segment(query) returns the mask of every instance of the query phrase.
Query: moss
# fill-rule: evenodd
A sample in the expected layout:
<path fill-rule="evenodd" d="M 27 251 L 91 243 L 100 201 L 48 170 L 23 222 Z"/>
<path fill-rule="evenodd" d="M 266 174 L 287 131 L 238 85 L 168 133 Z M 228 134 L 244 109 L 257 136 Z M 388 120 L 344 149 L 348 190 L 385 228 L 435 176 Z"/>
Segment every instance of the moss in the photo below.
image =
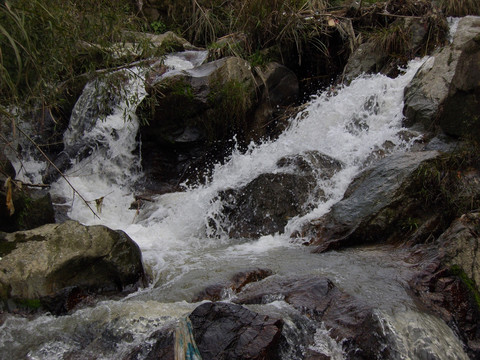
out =
<path fill-rule="evenodd" d="M 208 96 L 208 103 L 210 108 L 207 112 L 207 119 L 204 120 L 204 125 L 206 129 L 207 136 L 210 141 L 228 138 L 232 135 L 237 134 L 244 134 L 248 127 L 247 120 L 247 116 L 252 104 L 252 89 L 250 81 L 242 82 L 235 80 L 230 80 L 222 84 L 219 82 L 214 83 L 212 90 Z"/>
<path fill-rule="evenodd" d="M 40 299 L 24 299 L 20 300 L 17 300 L 17 302 L 20 307 L 24 307 L 31 310 L 37 310 L 42 307 L 42 303 Z"/>
<path fill-rule="evenodd" d="M 0 258 L 5 256 L 12 252 L 12 251 L 16 249 L 16 243 L 14 242 L 7 241 L 3 239 L 0 239 Z"/>
<path fill-rule="evenodd" d="M 474 172 L 479 169 L 478 150 L 478 145 L 471 144 L 467 144 L 451 153 L 445 154 L 439 157 L 424 163 L 420 166 L 414 174 L 408 190 L 415 198 L 421 201 L 424 209 L 428 211 L 434 210 L 442 213 L 446 224 L 450 222 L 454 218 L 480 207 L 480 199 L 475 179 L 469 180 L 467 174 Z"/>
<path fill-rule="evenodd" d="M 467 275 L 460 266 L 456 265 L 453 265 L 450 269 L 453 274 L 454 275 L 458 277 L 459 277 L 462 282 L 467 288 L 469 292 L 472 296 L 475 301 L 476 304 L 478 309 L 480 310 L 480 293 L 473 279 L 469 278 Z"/>

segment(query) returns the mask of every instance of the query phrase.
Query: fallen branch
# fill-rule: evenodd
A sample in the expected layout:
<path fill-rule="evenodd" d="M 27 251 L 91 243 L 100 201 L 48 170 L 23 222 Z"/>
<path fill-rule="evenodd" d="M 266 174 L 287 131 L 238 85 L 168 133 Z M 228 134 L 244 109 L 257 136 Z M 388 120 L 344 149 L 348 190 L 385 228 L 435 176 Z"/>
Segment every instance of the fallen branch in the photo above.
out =
<path fill-rule="evenodd" d="M 49 158 L 44 152 L 36 143 L 33 139 L 20 128 L 19 128 L 17 124 L 17 130 L 23 134 L 36 148 L 53 168 L 56 170 L 72 189 L 81 199 L 86 205 L 94 215 L 96 218 L 101 219 L 88 203 L 84 197 L 78 192 L 68 179 L 63 173 Z"/>

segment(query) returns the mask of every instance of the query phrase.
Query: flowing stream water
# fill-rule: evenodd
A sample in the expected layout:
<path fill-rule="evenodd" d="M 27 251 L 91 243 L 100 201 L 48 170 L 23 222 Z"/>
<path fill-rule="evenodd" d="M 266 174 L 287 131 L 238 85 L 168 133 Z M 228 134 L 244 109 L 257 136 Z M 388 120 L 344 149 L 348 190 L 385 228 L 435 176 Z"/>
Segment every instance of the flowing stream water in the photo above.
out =
<path fill-rule="evenodd" d="M 158 196 L 139 212 L 129 209 L 134 199 L 135 185 L 142 176 L 137 140 L 138 125 L 134 113 L 136 106 L 145 94 L 141 69 L 132 70 L 128 87 L 129 98 L 117 98 L 114 111 L 103 120 L 89 118 L 88 105 L 97 100 L 89 84 L 76 104 L 65 140 L 66 147 L 73 146 L 80 140 L 90 145 L 89 156 L 75 162 L 67 174 L 70 181 L 86 200 L 104 199 L 97 219 L 63 179 L 58 180 L 51 189 L 58 207 L 67 208 L 69 217 L 87 225 L 100 224 L 125 231 L 140 246 L 146 268 L 152 279 L 150 286 L 118 301 L 105 301 L 64 316 L 44 315 L 31 319 L 10 315 L 0 327 L 0 358 L 5 359 L 120 359 L 133 348 L 145 342 L 154 331 L 190 313 L 198 304 L 188 302 L 207 285 L 225 281 L 237 272 L 256 267 L 268 268 L 278 275 L 306 274 L 327 276 L 342 290 L 365 300 L 374 308 L 390 340 L 392 359 L 467 359 L 460 341 L 443 321 L 419 310 L 405 288 L 411 271 L 401 251 L 390 248 L 375 247 L 316 254 L 292 239 L 290 235 L 305 223 L 327 213 L 332 205 L 341 199 L 350 181 L 380 152 L 408 151 L 412 140 L 404 140 L 402 125 L 403 90 L 424 60 L 414 60 L 396 80 L 380 75 L 360 77 L 347 86 L 325 92 L 313 97 L 304 111 L 291 121 L 289 128 L 276 140 L 250 146 L 246 152 L 235 150 L 224 164 L 216 165 L 212 177 L 204 186 L 186 187 L 185 191 Z M 261 174 L 285 171 L 277 168 L 276 163 L 282 157 L 310 152 L 317 151 L 344 162 L 346 166 L 329 181 L 319 179 L 317 184 L 327 195 L 306 216 L 291 218 L 283 233 L 265 236 L 252 240 L 230 238 L 211 220 L 221 221 L 222 203 L 217 197 L 220 191 L 245 185 Z M 296 317 L 294 308 L 280 300 L 267 305 L 251 306 L 254 311 L 285 317 L 291 341 L 309 327 L 287 319 Z M 323 328 L 316 328 L 314 348 L 336 360 L 344 358 L 342 346 L 334 341 Z M 189 52 L 167 57 L 166 64 L 176 71 L 192 69 L 204 60 L 205 54 Z M 302 358 L 297 355 L 285 354 L 284 359 Z"/>

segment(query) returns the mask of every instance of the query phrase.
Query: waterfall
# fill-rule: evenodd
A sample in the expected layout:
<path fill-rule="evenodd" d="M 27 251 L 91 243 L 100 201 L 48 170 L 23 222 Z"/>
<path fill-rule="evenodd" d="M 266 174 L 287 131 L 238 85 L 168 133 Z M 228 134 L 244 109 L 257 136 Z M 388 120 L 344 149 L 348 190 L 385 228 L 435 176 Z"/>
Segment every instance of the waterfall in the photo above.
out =
<path fill-rule="evenodd" d="M 222 202 L 216 198 L 220 191 L 245 185 L 261 174 L 278 172 L 277 163 L 282 157 L 316 151 L 342 161 L 346 166 L 330 180 L 318 179 L 317 186 L 325 192 L 326 198 L 316 203 L 313 210 L 301 218 L 291 219 L 284 234 L 271 241 L 274 247 L 290 245 L 289 235 L 306 221 L 317 218 L 328 211 L 332 204 L 341 199 L 344 191 L 354 176 L 380 151 L 404 151 L 410 144 L 401 137 L 403 90 L 423 61 L 418 60 L 411 63 L 404 74 L 395 79 L 380 75 L 362 77 L 353 81 L 350 85 L 314 96 L 306 108 L 292 120 L 290 126 L 277 140 L 265 142 L 259 145 L 252 144 L 246 152 L 234 151 L 227 162 L 215 167 L 212 178 L 206 185 L 189 188 L 185 192 L 167 194 L 156 197 L 154 202 L 137 214 L 135 210 L 128 210 L 133 200 L 132 185 L 140 174 L 135 172 L 137 160 L 134 156 L 136 128 L 136 121 L 124 121 L 125 102 L 119 104 L 105 120 L 96 122 L 94 127 L 86 132 L 81 126 L 82 135 L 72 135 L 73 128 L 65 135 L 69 137 L 95 137 L 97 146 L 90 156 L 76 163 L 68 173 L 71 183 L 88 200 L 103 198 L 100 219 L 94 217 L 82 200 L 77 197 L 72 198 L 72 191 L 62 178 L 53 186 L 52 191 L 72 204 L 69 216 L 85 224 L 103 224 L 112 228 L 126 231 L 142 248 L 145 259 L 155 278 L 177 276 L 170 273 L 172 260 L 178 268 L 200 266 L 196 260 L 209 255 L 209 250 L 218 251 L 230 243 L 234 247 L 239 245 L 226 236 L 206 236 L 216 233 L 208 219 L 217 218 L 222 209 Z M 261 243 L 269 243 L 269 237 L 258 240 L 256 252 Z M 136 77 L 131 90 L 140 91 Z M 245 244 L 245 249 L 255 245 Z M 263 250 L 270 249 L 267 244 Z"/>
<path fill-rule="evenodd" d="M 398 275 L 395 254 L 389 257 L 372 250 L 352 249 L 341 253 L 313 254 L 291 239 L 290 235 L 308 221 L 327 213 L 333 204 L 339 201 L 355 175 L 383 153 L 407 151 L 415 138 L 405 139 L 402 125 L 403 91 L 423 62 L 419 59 L 411 62 L 398 78 L 392 79 L 382 75 L 362 76 L 349 84 L 313 96 L 302 112 L 292 119 L 287 130 L 275 140 L 250 145 L 246 151 L 234 150 L 225 163 L 215 165 L 211 179 L 206 184 L 190 187 L 185 183 L 185 191 L 157 196 L 142 211 L 130 210 L 136 181 L 142 177 L 137 139 L 138 125 L 135 116 L 135 108 L 145 94 L 141 69 L 135 69 L 125 85 L 127 96 L 113 96 L 102 119 L 93 118 L 90 105 L 97 100 L 94 89 L 103 86 L 97 83 L 87 85 L 74 110 L 69 129 L 65 135 L 65 144 L 72 147 L 81 140 L 88 144 L 89 150 L 84 158 L 74 159 L 72 168 L 66 173 L 70 182 L 92 204 L 101 199 L 97 218 L 62 178 L 51 187 L 55 198 L 69 208 L 68 216 L 87 225 L 100 224 L 125 231 L 141 248 L 147 270 L 153 279 L 151 286 L 120 301 L 106 301 L 59 318 L 44 315 L 32 320 L 9 317 L 0 327 L 0 346 L 18 358 L 39 359 L 61 359 L 64 355 L 81 353 L 86 358 L 112 359 L 124 355 L 133 347 L 148 343 L 150 335 L 167 324 L 177 321 L 194 309 L 196 305 L 187 302 L 208 284 L 217 283 L 246 268 L 262 266 L 272 269 L 275 274 L 320 274 L 329 278 L 344 290 L 368 301 L 378 308 L 377 314 L 390 337 L 396 358 L 405 359 L 414 357 L 442 359 L 450 358 L 452 350 L 459 359 L 467 358 L 459 341 L 444 322 L 421 315 L 405 289 L 404 276 Z M 212 219 L 222 220 L 223 203 L 217 196 L 223 190 L 240 188 L 264 173 L 284 172 L 276 164 L 285 157 L 315 151 L 343 162 L 343 168 L 330 179 L 318 178 L 316 186 L 324 191 L 326 196 L 315 202 L 308 214 L 290 219 L 283 233 L 270 234 L 253 240 L 232 239 L 212 225 Z M 342 345 L 335 342 L 323 327 L 315 330 L 315 348 L 337 359 L 343 358 Z M 170 56 L 165 63 L 175 71 L 193 68 L 202 61 L 203 53 L 196 57 L 191 53 Z M 274 313 L 279 311 L 286 317 L 287 329 L 296 336 L 312 325 L 297 325 L 284 314 L 285 303 L 280 301 L 261 309 Z M 419 340 L 424 342 L 419 354 L 414 349 Z"/>

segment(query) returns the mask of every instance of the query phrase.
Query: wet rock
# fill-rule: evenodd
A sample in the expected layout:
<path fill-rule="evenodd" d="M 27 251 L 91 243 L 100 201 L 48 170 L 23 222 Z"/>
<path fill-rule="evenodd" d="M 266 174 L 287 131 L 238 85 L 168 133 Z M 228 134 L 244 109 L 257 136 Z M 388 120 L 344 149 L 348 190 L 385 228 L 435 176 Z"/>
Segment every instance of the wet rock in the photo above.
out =
<path fill-rule="evenodd" d="M 260 67 L 256 67 L 256 78 L 257 86 L 262 95 L 259 103 L 256 107 L 251 131 L 251 137 L 256 140 L 271 134 L 277 134 L 276 126 L 278 126 L 275 122 L 272 124 L 272 119 L 280 107 L 283 107 L 294 103 L 299 94 L 299 83 L 296 75 L 288 68 L 278 63 L 272 62 Z"/>
<path fill-rule="evenodd" d="M 221 300 L 229 289 L 235 293 L 239 291 L 243 288 L 250 283 L 259 281 L 273 274 L 271 270 L 267 269 L 262 269 L 258 268 L 237 273 L 232 277 L 228 283 L 224 284 L 217 284 L 211 285 L 207 287 L 200 293 L 196 295 L 192 301 L 197 302 L 205 300 L 216 301 Z"/>
<path fill-rule="evenodd" d="M 363 43 L 351 54 L 345 67 L 343 76 L 345 80 L 350 81 L 363 74 L 380 73 L 391 75 L 398 74 L 398 62 L 392 59 L 391 50 L 385 47 L 387 46 L 378 44 L 378 41 L 373 38 L 368 41 Z M 389 25 L 390 29 L 399 29 L 396 31 L 402 31 L 408 40 L 404 46 L 400 51 L 404 52 L 403 56 L 411 58 L 421 50 L 423 52 L 428 45 L 428 25 L 424 19 L 412 17 L 407 17 L 397 20 Z M 395 54 L 397 58 L 399 54 Z"/>
<path fill-rule="evenodd" d="M 342 168 L 342 163 L 318 152 L 308 152 L 300 155 L 290 156 L 280 159 L 277 165 L 282 172 L 271 174 L 262 174 L 243 188 L 224 191 L 220 196 L 223 201 L 223 214 L 228 233 L 233 237 L 253 238 L 282 231 L 290 218 L 306 214 L 314 202 L 324 195 L 323 191 L 317 187 L 317 179 L 328 179 Z"/>
<path fill-rule="evenodd" d="M 386 55 L 377 49 L 376 48 L 374 42 L 365 42 L 358 47 L 352 54 L 349 58 L 344 70 L 344 78 L 347 80 L 352 80 L 357 77 L 363 74 L 368 74 L 374 72 L 378 72 L 384 64 L 386 60 Z"/>
<path fill-rule="evenodd" d="M 177 184 L 187 179 L 194 181 L 202 181 L 213 164 L 224 158 L 234 144 L 230 141 L 234 137 L 241 146 L 258 140 L 275 132 L 276 125 L 271 120 L 278 106 L 287 105 L 296 99 L 298 92 L 298 80 L 292 71 L 277 63 L 269 63 L 261 70 L 253 72 L 249 63 L 237 57 L 227 57 L 183 71 L 174 71 L 161 76 L 147 74 L 147 96 L 139 107 L 137 113 L 143 125 L 140 131 L 142 142 L 142 164 L 149 178 L 156 182 L 168 182 Z"/>
<path fill-rule="evenodd" d="M 311 276 L 297 277 L 279 277 L 275 276 L 258 283 L 252 284 L 238 295 L 234 301 L 239 304 L 264 304 L 279 300 L 283 300 L 307 316 L 324 325 L 334 339 L 342 344 L 348 359 L 388 359 L 388 349 L 383 345 L 388 342 L 384 337 L 381 325 L 374 313 L 373 309 L 360 300 L 340 290 L 328 278 Z"/>
<path fill-rule="evenodd" d="M 89 295 L 104 294 L 114 295 L 135 290 L 146 282 L 145 275 L 142 263 L 141 253 L 137 245 L 122 231 L 115 231 L 102 226 L 87 227 L 73 221 L 68 221 L 62 224 L 50 224 L 31 230 L 8 234 L 2 233 L 0 237 L 0 300 L 10 310 L 25 307 L 34 309 L 43 308 L 55 313 L 63 313 L 71 309 L 69 304 L 73 306 Z"/>
<path fill-rule="evenodd" d="M 21 188 L 11 182 L 10 189 L 0 190 L 0 231 L 9 232 L 32 229 L 43 225 L 55 222 L 55 214 L 50 194 L 43 191 L 37 191 Z M 9 191 L 11 192 L 14 213 L 11 208 L 7 206 L 7 199 Z"/>
<path fill-rule="evenodd" d="M 436 239 L 427 244 L 417 245 L 412 257 L 418 265 L 416 272 L 409 283 L 413 292 L 422 302 L 426 307 L 441 316 L 460 336 L 466 345 L 470 358 L 476 358 L 480 356 L 480 260 L 480 213 L 473 212 L 465 214 L 454 220 L 446 230 Z"/>
<path fill-rule="evenodd" d="M 295 173 L 308 176 L 313 174 L 317 178 L 325 180 L 332 178 L 335 174 L 343 168 L 344 164 L 340 161 L 324 154 L 322 154 L 316 151 L 308 151 L 299 155 L 286 156 L 282 158 L 277 162 L 277 166 L 282 169 L 289 169 Z"/>
<path fill-rule="evenodd" d="M 226 359 L 232 360 L 239 359 L 278 359 L 278 352 L 282 337 L 281 333 L 283 324 L 281 320 L 258 314 L 239 305 L 219 302 L 215 303 L 206 303 L 199 306 L 189 315 L 193 328 L 194 338 L 203 359 Z"/>
<path fill-rule="evenodd" d="M 444 264 L 451 268 L 459 268 L 466 278 L 471 279 L 475 286 L 477 293 L 480 289 L 480 213 L 476 212 L 463 215 L 454 221 L 450 226 L 437 240 L 439 247 L 442 251 L 443 259 Z"/>
<path fill-rule="evenodd" d="M 420 261 L 421 265 L 419 270 L 414 276 L 409 283 L 413 294 L 416 295 L 426 308 L 440 316 L 459 336 L 463 341 L 466 346 L 469 357 L 476 360 L 480 355 L 480 330 L 478 325 L 480 322 L 480 308 L 467 277 L 457 268 L 452 269 L 442 264 L 442 260 L 438 258 L 437 250 L 428 249 L 423 252 L 423 257 Z"/>
<path fill-rule="evenodd" d="M 420 122 L 429 130 L 437 118 L 444 133 L 456 136 L 468 135 L 471 130 L 477 128 L 474 115 L 478 113 L 479 107 L 478 95 L 480 83 L 477 75 L 478 71 L 473 70 L 478 64 L 478 59 L 480 52 L 478 37 L 480 33 L 480 17 L 467 16 L 461 19 L 452 43 L 448 46 L 442 48 L 439 52 L 429 59 L 425 63 L 418 71 L 414 78 L 405 90 L 405 102 L 404 111 L 407 126 Z"/>
<path fill-rule="evenodd" d="M 423 152 L 396 154 L 383 159 L 357 176 L 347 190 L 342 200 L 333 206 L 330 212 L 304 229 L 304 235 L 311 239 L 311 244 L 318 246 L 316 251 L 322 252 L 347 246 L 351 246 L 381 241 L 387 241 L 390 237 L 394 237 L 402 222 L 412 216 L 412 209 L 418 208 L 417 200 L 411 197 L 409 191 L 410 183 L 415 180 L 411 177 L 419 167 L 426 162 L 439 156 L 439 152 L 433 151 Z"/>
<path fill-rule="evenodd" d="M 477 24 L 478 34 L 471 40 L 466 43 L 459 58 L 456 70 L 451 83 L 448 95 L 442 106 L 438 121 L 440 126 L 445 133 L 454 136 L 464 136 L 477 138 L 480 134 L 480 122 L 478 118 L 480 111 L 480 16 Z"/>
<path fill-rule="evenodd" d="M 289 219 L 295 216 L 305 214 L 308 210 L 308 202 L 314 192 L 316 185 L 314 177 L 287 173 L 279 173 L 275 174 L 262 174 L 246 186 L 240 189 L 225 191 L 220 195 L 224 202 L 223 214 L 226 218 L 229 225 L 228 232 L 231 237 L 255 238 L 264 235 L 282 232 Z"/>
<path fill-rule="evenodd" d="M 150 336 L 148 340 L 141 345 L 132 350 L 123 360 L 135 360 L 139 359 L 150 360 L 154 360 L 158 359 L 165 360 L 175 360 L 175 330 L 172 328 L 165 328 L 157 331 Z"/>
<path fill-rule="evenodd" d="M 243 139 L 249 126 L 247 119 L 256 96 L 254 78 L 247 62 L 239 58 L 228 57 L 166 77 L 154 77 L 153 82 L 147 83 L 147 90 L 149 94 L 138 108 L 137 114 L 144 125 L 140 130 L 142 142 L 142 165 L 148 177 L 155 182 L 169 182 L 175 185 L 189 178 L 201 177 L 207 166 L 214 156 L 223 156 L 229 140 L 234 134 L 238 134 L 239 139 Z"/>

